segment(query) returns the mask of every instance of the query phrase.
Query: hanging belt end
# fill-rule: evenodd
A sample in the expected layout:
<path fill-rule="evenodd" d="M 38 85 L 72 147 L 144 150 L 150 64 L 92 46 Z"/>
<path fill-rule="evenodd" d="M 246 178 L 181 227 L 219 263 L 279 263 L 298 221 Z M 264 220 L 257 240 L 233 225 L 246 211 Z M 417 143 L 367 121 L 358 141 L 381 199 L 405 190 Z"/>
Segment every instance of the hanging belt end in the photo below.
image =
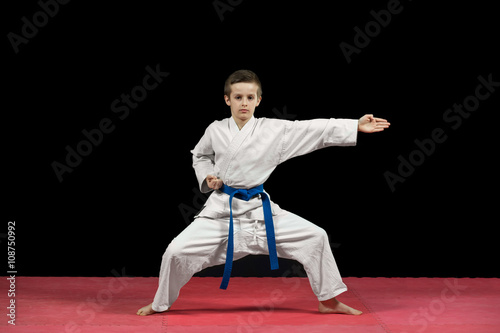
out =
<path fill-rule="evenodd" d="M 277 258 L 276 260 L 271 260 L 270 262 L 271 270 L 275 270 L 279 269 L 279 266 Z"/>

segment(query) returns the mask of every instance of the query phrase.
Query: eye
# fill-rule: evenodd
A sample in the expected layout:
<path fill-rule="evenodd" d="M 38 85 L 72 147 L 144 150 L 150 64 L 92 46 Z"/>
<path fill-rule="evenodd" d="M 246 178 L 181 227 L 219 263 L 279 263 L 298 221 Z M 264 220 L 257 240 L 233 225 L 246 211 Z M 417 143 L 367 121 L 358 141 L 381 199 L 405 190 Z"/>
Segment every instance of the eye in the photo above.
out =
<path fill-rule="evenodd" d="M 252 100 L 254 99 L 254 96 L 248 96 L 250 97 L 247 99 Z"/>
<path fill-rule="evenodd" d="M 240 98 L 241 100 L 241 96 L 238 95 L 234 97 L 239 100 Z"/>

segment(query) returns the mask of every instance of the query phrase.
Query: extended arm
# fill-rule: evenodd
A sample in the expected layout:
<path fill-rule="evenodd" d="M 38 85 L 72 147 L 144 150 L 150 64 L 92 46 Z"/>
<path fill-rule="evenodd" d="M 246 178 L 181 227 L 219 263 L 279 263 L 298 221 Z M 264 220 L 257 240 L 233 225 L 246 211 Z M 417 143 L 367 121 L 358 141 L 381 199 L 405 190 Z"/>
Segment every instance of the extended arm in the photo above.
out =
<path fill-rule="evenodd" d="M 356 144 L 357 132 L 372 133 L 379 132 L 389 127 L 390 123 L 384 119 L 375 117 L 371 114 L 366 114 L 358 120 L 348 119 L 316 119 L 304 121 L 287 122 L 280 159 L 280 163 L 296 156 L 300 156 L 321 148 L 331 146 L 352 146 Z"/>
<path fill-rule="evenodd" d="M 334 146 L 352 146 L 356 145 L 357 135 L 359 128 L 359 121 L 354 119 L 332 119 L 316 119 L 301 121 L 288 121 L 284 123 L 285 125 L 280 158 L 280 163 L 297 156 L 300 156 L 325 147 Z"/>

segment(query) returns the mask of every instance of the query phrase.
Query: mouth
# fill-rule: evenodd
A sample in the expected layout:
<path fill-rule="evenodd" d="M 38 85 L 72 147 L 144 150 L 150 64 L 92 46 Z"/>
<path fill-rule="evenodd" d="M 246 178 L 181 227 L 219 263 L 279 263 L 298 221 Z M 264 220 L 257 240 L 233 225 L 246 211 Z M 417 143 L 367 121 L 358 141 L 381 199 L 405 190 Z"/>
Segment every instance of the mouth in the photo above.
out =
<path fill-rule="evenodd" d="M 246 113 L 250 111 L 247 109 L 240 109 L 239 111 L 243 113 Z"/>

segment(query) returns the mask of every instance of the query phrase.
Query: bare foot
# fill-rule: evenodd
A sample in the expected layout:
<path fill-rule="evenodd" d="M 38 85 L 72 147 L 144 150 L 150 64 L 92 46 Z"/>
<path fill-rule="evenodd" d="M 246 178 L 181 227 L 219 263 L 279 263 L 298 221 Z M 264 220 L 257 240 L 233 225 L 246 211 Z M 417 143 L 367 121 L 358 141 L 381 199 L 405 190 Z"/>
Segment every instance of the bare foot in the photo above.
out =
<path fill-rule="evenodd" d="M 153 315 L 151 314 L 157 313 L 156 311 L 152 309 L 152 303 L 138 310 L 136 314 L 142 316 Z M 165 312 L 169 310 L 164 311 Z"/>
<path fill-rule="evenodd" d="M 326 301 L 321 301 L 319 304 L 319 308 L 318 308 L 320 313 L 333 314 L 342 314 L 357 315 L 361 315 L 362 311 L 357 310 L 346 305 L 340 302 L 334 298 L 331 299 Z"/>

